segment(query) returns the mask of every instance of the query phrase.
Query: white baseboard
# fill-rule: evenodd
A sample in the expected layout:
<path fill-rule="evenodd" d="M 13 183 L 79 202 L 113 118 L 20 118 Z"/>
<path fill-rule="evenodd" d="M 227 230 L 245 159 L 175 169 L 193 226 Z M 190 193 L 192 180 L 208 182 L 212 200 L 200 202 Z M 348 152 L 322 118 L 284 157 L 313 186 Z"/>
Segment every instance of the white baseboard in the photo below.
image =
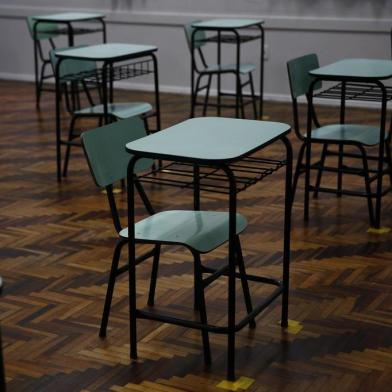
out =
<path fill-rule="evenodd" d="M 146 91 L 150 92 L 154 91 L 154 87 L 152 83 L 138 83 L 126 81 L 115 82 L 116 88 L 127 90 Z M 34 82 L 34 75 L 30 74 L 17 74 L 0 72 L 0 79 L 7 80 Z M 190 87 L 171 85 L 164 85 L 160 84 L 160 92 L 188 95 L 190 94 Z M 264 101 L 283 102 L 291 102 L 291 96 L 288 94 L 279 94 L 264 92 Z M 347 101 L 346 106 L 348 107 L 371 108 L 380 108 L 380 104 L 376 102 L 360 101 Z M 328 106 L 340 106 L 340 100 L 324 99 L 315 99 L 314 101 L 316 104 Z M 216 96 L 216 90 L 211 88 L 210 96 Z M 298 103 L 305 103 L 305 99 L 300 98 Z M 227 91 L 232 93 L 235 91 Z"/>

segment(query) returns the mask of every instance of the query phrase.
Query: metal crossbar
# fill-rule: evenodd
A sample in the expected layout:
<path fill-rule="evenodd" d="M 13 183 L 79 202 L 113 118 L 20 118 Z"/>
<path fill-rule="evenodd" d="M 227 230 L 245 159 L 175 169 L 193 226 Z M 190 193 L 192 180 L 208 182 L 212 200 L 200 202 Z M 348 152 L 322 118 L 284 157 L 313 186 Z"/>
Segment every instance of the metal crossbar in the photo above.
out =
<path fill-rule="evenodd" d="M 61 78 L 62 81 L 74 81 L 83 80 L 87 82 L 91 82 L 96 83 L 97 81 L 100 83 L 102 82 L 102 78 L 103 72 L 107 72 L 107 80 L 119 81 L 120 80 L 127 79 L 152 73 L 154 73 L 153 60 L 142 60 L 120 65 L 112 68 L 106 68 L 106 71 L 101 68 L 90 71 L 85 71 L 83 72 L 66 75 Z"/>
<path fill-rule="evenodd" d="M 247 157 L 242 160 L 230 165 L 230 167 L 233 171 L 236 178 L 237 193 L 262 180 L 269 175 L 286 165 L 286 161 L 273 159 L 253 157 Z M 139 181 L 145 183 L 151 183 L 191 189 L 194 187 L 193 178 L 194 173 L 192 164 L 175 162 L 171 162 L 139 176 Z M 200 190 L 216 193 L 229 194 L 229 188 L 226 175 L 217 168 L 202 165 L 200 168 Z"/>
<path fill-rule="evenodd" d="M 371 85 L 368 83 L 346 83 L 345 88 L 345 94 L 346 100 L 376 101 L 381 102 L 382 98 L 381 92 L 379 88 L 375 85 Z M 339 83 L 318 93 L 313 96 L 319 98 L 334 99 L 340 99 L 342 91 L 342 83 Z M 388 87 L 386 87 L 387 93 L 387 100 L 392 100 L 392 86 Z"/>

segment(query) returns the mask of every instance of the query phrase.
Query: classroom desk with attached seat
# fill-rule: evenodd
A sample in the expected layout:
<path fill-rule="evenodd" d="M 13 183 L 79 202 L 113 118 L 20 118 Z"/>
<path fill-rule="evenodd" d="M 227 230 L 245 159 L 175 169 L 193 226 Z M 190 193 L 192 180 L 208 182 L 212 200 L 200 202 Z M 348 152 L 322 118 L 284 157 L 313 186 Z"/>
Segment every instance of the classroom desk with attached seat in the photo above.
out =
<path fill-rule="evenodd" d="M 98 82 L 102 87 L 102 112 L 106 123 L 110 121 L 109 104 L 113 104 L 113 82 L 116 81 L 149 74 L 153 74 L 154 78 L 155 98 L 155 105 L 154 112 L 150 115 L 156 117 L 156 131 L 161 130 L 158 71 L 158 64 L 156 55 L 157 47 L 149 45 L 123 44 L 117 43 L 109 43 L 77 48 L 72 48 L 57 52 L 56 55 L 59 59 L 56 65 L 56 142 L 57 164 L 57 179 L 61 182 L 61 145 L 69 142 L 61 140 L 61 121 L 60 114 L 61 92 L 61 82 L 68 81 L 72 82 L 80 80 Z M 94 61 L 102 64 L 96 71 L 77 74 L 66 75 L 62 77 L 62 80 L 58 77 L 61 63 L 67 59 Z M 127 61 L 131 61 L 128 63 L 123 63 Z"/>
<path fill-rule="evenodd" d="M 373 228 L 380 229 L 381 203 L 382 197 L 391 190 L 391 186 L 383 188 L 383 176 L 388 174 L 392 185 L 391 144 L 391 136 L 387 129 L 387 101 L 392 99 L 392 88 L 386 85 L 385 81 L 392 78 L 392 60 L 365 59 L 344 59 L 309 72 L 313 79 L 308 92 L 309 101 L 307 123 L 307 136 L 305 184 L 305 220 L 308 214 L 309 204 L 310 176 L 311 141 L 317 142 L 338 144 L 340 146 L 339 157 L 340 162 L 338 170 L 339 176 L 337 194 L 367 197 L 370 223 Z M 316 135 L 312 136 L 312 110 L 313 97 L 336 99 L 340 100 L 340 119 L 339 124 L 329 126 L 332 133 L 327 139 L 317 138 L 317 130 L 313 130 Z M 349 99 L 381 103 L 379 127 L 350 124 L 346 124 L 346 103 Z M 368 160 L 376 161 L 378 167 L 372 171 L 365 162 L 363 169 L 357 168 L 352 169 L 350 174 L 359 174 L 365 177 L 366 192 L 347 190 L 341 189 L 343 168 L 342 159 L 346 156 L 350 158 L 361 158 L 364 162 Z M 362 154 L 343 153 L 342 145 L 352 145 L 360 148 Z M 333 86 L 314 94 L 321 81 L 336 82 Z M 364 147 L 378 147 L 378 154 L 373 156 L 365 154 Z M 376 192 L 371 192 L 370 183 L 376 180 Z M 334 189 L 324 188 L 319 189 L 323 191 L 336 193 Z M 372 198 L 376 198 L 374 212 Z"/>
<path fill-rule="evenodd" d="M 258 118 L 262 120 L 263 112 L 263 91 L 264 69 L 264 51 L 265 37 L 263 25 L 265 21 L 256 19 L 213 19 L 211 20 L 203 21 L 192 23 L 193 32 L 191 39 L 191 82 L 192 104 L 191 112 L 194 113 L 195 102 L 194 98 L 197 93 L 195 85 L 195 75 L 196 71 L 195 64 L 195 53 L 197 37 L 199 31 L 216 33 L 216 35 L 206 37 L 202 42 L 213 42 L 217 44 L 217 67 L 222 70 L 217 75 L 217 115 L 220 116 L 221 108 L 222 107 L 221 100 L 222 95 L 233 95 L 228 93 L 223 94 L 221 90 L 221 73 L 226 72 L 222 63 L 222 44 L 236 44 L 236 59 L 234 65 L 234 71 L 238 81 L 240 73 L 241 61 L 241 44 L 255 40 L 260 40 L 260 74 L 259 109 Z M 240 99 L 242 95 L 240 82 L 237 81 L 234 95 L 236 100 L 235 105 L 236 117 L 239 118 L 240 104 Z M 243 34 L 244 30 L 252 31 L 257 29 L 257 34 Z M 253 88 L 253 82 L 251 86 Z"/>
<path fill-rule="evenodd" d="M 130 328 L 131 358 L 137 358 L 136 318 L 155 320 L 215 333 L 228 334 L 227 379 L 233 381 L 235 377 L 235 334 L 282 294 L 282 309 L 281 326 L 288 327 L 288 303 L 290 246 L 292 161 L 292 148 L 287 136 L 290 131 L 290 126 L 284 123 L 214 117 L 192 118 L 158 133 L 152 134 L 127 144 L 126 149 L 133 156 L 128 167 L 128 203 L 130 314 Z M 217 270 L 203 266 L 203 273 L 210 274 L 204 280 L 203 289 L 222 275 L 228 276 L 228 321 L 226 326 L 219 326 L 172 317 L 167 315 L 136 308 L 135 245 L 134 167 L 140 158 L 150 158 L 176 162 L 178 166 L 182 165 L 191 169 L 191 181 L 179 183 L 163 181 L 161 183 L 186 188 L 193 188 L 194 211 L 201 211 L 201 191 L 215 191 L 211 182 L 218 181 L 216 191 L 228 194 L 229 219 L 228 224 L 228 264 Z M 236 320 L 236 279 L 242 274 L 236 272 L 236 227 L 237 193 L 267 176 L 282 166 L 286 166 L 283 253 L 282 261 L 283 267 L 282 280 L 245 274 L 247 280 L 276 286 L 275 290 L 260 303 L 251 308 L 242 320 Z M 281 142 L 285 147 L 285 159 L 281 161 L 255 157 L 254 154 L 276 142 Z M 153 175 L 138 176 L 140 182 L 160 182 L 161 176 L 156 171 Z M 167 170 L 164 166 L 159 170 L 164 176 Z M 229 185 L 223 188 L 220 184 L 224 180 Z M 243 182 L 248 173 L 249 179 Z"/>
<path fill-rule="evenodd" d="M 35 80 L 36 88 L 36 94 L 37 106 L 38 106 L 40 90 L 40 82 L 38 66 L 38 49 L 39 51 L 38 41 L 39 27 L 43 24 L 47 25 L 53 23 L 53 30 L 46 27 L 45 30 L 45 34 L 67 35 L 68 39 L 68 46 L 73 48 L 76 35 L 84 35 L 98 32 L 102 32 L 103 36 L 103 42 L 106 43 L 107 39 L 106 31 L 105 14 L 99 13 L 75 12 L 65 12 L 53 14 L 34 16 L 32 18 L 34 22 L 33 29 L 34 53 Z M 74 26 L 73 24 L 86 22 L 88 22 L 90 26 Z M 99 23 L 100 27 L 92 27 L 93 23 Z M 65 28 L 58 28 L 57 24 L 65 25 Z"/>

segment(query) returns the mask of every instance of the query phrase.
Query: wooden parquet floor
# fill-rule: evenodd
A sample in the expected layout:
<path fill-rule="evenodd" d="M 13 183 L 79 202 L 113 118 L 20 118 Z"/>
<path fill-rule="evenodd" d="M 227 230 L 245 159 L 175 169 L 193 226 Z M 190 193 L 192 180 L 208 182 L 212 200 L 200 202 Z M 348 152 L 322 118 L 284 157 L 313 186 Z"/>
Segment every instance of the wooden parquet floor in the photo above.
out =
<path fill-rule="evenodd" d="M 225 376 L 226 354 L 226 337 L 211 334 L 213 364 L 210 370 L 203 367 L 200 332 L 148 321 L 139 321 L 139 361 L 129 360 L 127 276 L 120 277 L 116 286 L 107 339 L 97 337 L 115 236 L 104 195 L 93 184 L 81 150 L 75 151 L 71 159 L 69 176 L 60 186 L 55 180 L 54 117 L 53 95 L 45 93 L 40 113 L 35 110 L 32 83 L 0 82 L 1 93 L 0 120 L 0 241 L 1 251 L 0 274 L 4 279 L 5 289 L 0 301 L 0 313 L 8 390 L 13 392 L 52 391 L 60 392 L 127 391 L 221 391 L 216 386 Z M 256 330 L 243 329 L 237 336 L 237 375 L 255 379 L 248 391 L 389 391 L 392 379 L 392 233 L 380 235 L 369 233 L 366 203 L 364 199 L 323 195 L 311 202 L 311 220 L 305 225 L 302 218 L 303 181 L 300 182 L 293 213 L 290 315 L 293 325 L 286 332 L 279 327 L 280 301 L 275 303 L 258 317 Z M 239 195 L 239 210 L 248 218 L 249 227 L 242 237 L 245 260 L 249 272 L 281 277 L 283 202 L 283 170 Z M 162 256 L 157 286 L 156 307 L 192 318 L 192 265 L 190 255 L 184 249 L 167 247 Z M 156 209 L 191 207 L 191 192 L 149 185 L 146 189 Z M 212 322 L 225 323 L 226 282 L 223 278 L 207 289 L 207 311 Z M 188 96 L 162 94 L 162 114 L 164 127 L 188 117 Z M 146 305 L 151 261 L 138 266 L 138 305 Z M 266 103 L 266 113 L 270 119 L 291 123 L 291 108 L 289 104 Z M 206 209 L 221 209 L 227 206 L 224 196 L 204 193 L 202 206 Z M 387 195 L 383 202 L 382 225 L 392 227 L 392 195 Z M 350 116 L 375 123 L 378 114 L 372 110 L 352 109 Z M 220 249 L 203 259 L 207 264 L 218 265 L 225 262 L 225 249 Z M 256 299 L 267 295 L 268 289 L 251 284 L 252 296 Z M 320 108 L 323 120 L 331 116 L 335 108 Z M 126 212 L 125 195 L 119 195 L 122 214 Z M 349 186 L 362 186 L 356 181 L 345 177 L 344 182 Z M 134 94 L 139 100 L 152 98 L 148 93 Z M 277 144 L 270 151 L 275 157 L 282 151 Z M 119 92 L 120 98 L 132 96 L 129 92 Z M 296 153 L 299 146 L 293 135 L 292 139 Z M 325 181 L 334 183 L 334 177 L 325 176 Z M 140 203 L 137 214 L 144 214 Z"/>

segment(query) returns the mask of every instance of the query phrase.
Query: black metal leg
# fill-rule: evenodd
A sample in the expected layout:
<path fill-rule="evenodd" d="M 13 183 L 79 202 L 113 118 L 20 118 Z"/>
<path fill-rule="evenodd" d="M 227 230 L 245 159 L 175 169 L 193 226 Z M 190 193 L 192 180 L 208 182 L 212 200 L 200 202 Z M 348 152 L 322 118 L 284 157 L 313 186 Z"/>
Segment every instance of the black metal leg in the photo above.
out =
<path fill-rule="evenodd" d="M 237 262 L 241 279 L 241 281 L 244 297 L 245 302 L 248 314 L 252 312 L 253 309 L 252 304 L 249 287 L 246 275 L 246 272 L 243 258 L 241 246 L 239 237 L 237 235 L 236 239 L 237 257 Z M 251 319 L 249 322 L 249 326 L 252 330 L 253 329 L 257 326 L 256 325 L 255 319 Z"/>
<path fill-rule="evenodd" d="M 374 215 L 372 198 L 370 180 L 369 176 L 369 172 L 367 156 L 365 149 L 361 146 L 358 146 L 359 149 L 361 153 L 363 166 L 364 174 L 365 187 L 367 199 L 369 218 L 370 226 L 373 227 L 374 225 Z"/>
<path fill-rule="evenodd" d="M 156 245 L 155 247 L 153 261 L 151 276 L 149 293 L 148 302 L 148 306 L 154 306 L 155 293 L 156 285 L 158 271 L 160 252 L 160 245 Z"/>
<path fill-rule="evenodd" d="M 253 77 L 251 71 L 249 74 L 250 91 L 251 91 L 253 109 L 254 115 L 254 119 L 257 119 L 257 108 L 256 97 L 254 87 Z"/>
<path fill-rule="evenodd" d="M 100 330 L 99 333 L 99 337 L 103 338 L 106 337 L 107 327 L 110 311 L 113 294 L 115 283 L 118 267 L 120 257 L 122 248 L 127 242 L 125 239 L 122 239 L 117 242 L 114 252 L 112 262 L 111 269 L 109 277 L 108 284 L 105 301 L 102 317 Z"/>
<path fill-rule="evenodd" d="M 61 123 L 60 110 L 61 92 L 60 77 L 59 79 L 60 71 L 60 65 L 62 60 L 60 58 L 56 65 L 55 77 L 56 79 L 56 152 L 57 174 L 57 181 L 61 183 Z"/>
<path fill-rule="evenodd" d="M 200 314 L 200 322 L 205 325 L 207 325 L 207 318 L 205 302 L 204 291 L 202 279 L 201 263 L 200 258 L 200 254 L 193 252 L 195 269 L 194 270 L 197 283 L 195 287 L 196 289 L 196 297 Z M 204 359 L 206 366 L 211 366 L 211 355 L 210 348 L 208 331 L 202 329 L 203 351 L 204 355 Z"/>
<path fill-rule="evenodd" d="M 319 189 L 319 188 L 321 184 L 321 180 L 325 162 L 327 152 L 328 148 L 328 144 L 323 144 L 323 146 L 320 163 L 320 167 L 318 171 L 317 176 L 313 197 L 316 198 L 318 197 Z"/>
<path fill-rule="evenodd" d="M 200 309 L 199 305 L 200 303 L 199 299 L 198 301 L 198 296 L 202 288 L 200 288 L 200 280 L 198 279 L 197 272 L 197 266 L 195 261 L 194 266 L 194 302 L 193 307 L 194 311 L 199 311 Z"/>
<path fill-rule="evenodd" d="M 242 91 L 241 79 L 239 75 L 238 74 L 239 91 L 239 101 L 241 109 L 241 116 L 244 120 L 245 116 L 245 112 L 243 96 Z"/>
<path fill-rule="evenodd" d="M 391 147 L 389 142 L 385 142 L 386 157 L 387 159 L 388 170 L 390 181 L 391 187 L 392 185 L 392 164 L 391 151 Z"/>
<path fill-rule="evenodd" d="M 311 149 L 311 142 L 308 138 L 305 143 L 305 179 L 304 200 L 304 220 L 308 222 L 309 216 L 309 195 L 310 181 Z"/>
<path fill-rule="evenodd" d="M 292 192 L 292 165 L 293 155 L 290 141 L 286 137 L 282 139 L 286 147 L 287 157 L 285 187 L 285 206 L 284 229 L 284 239 L 283 262 L 283 282 L 282 305 L 281 327 L 288 327 L 288 315 L 289 293 L 289 279 L 290 257 L 290 247 L 291 225 L 291 219 L 292 201 L 293 197 Z"/>
<path fill-rule="evenodd" d="M 127 174 L 127 178 L 128 190 L 127 194 L 128 214 L 128 247 L 129 269 L 128 271 L 129 275 L 129 309 L 130 357 L 133 359 L 137 359 L 137 318 L 136 311 L 137 313 L 136 300 L 136 260 L 135 227 L 135 210 L 134 187 L 135 176 L 134 173 L 134 169 L 137 158 L 133 157 L 128 165 Z"/>
<path fill-rule="evenodd" d="M 207 89 L 204 102 L 203 111 L 203 116 L 206 116 L 207 112 L 208 103 L 210 90 L 211 85 L 212 75 L 208 75 Z"/>
<path fill-rule="evenodd" d="M 154 209 L 151 204 L 150 200 L 148 198 L 142 185 L 139 180 L 135 177 L 134 182 L 136 188 L 141 198 L 144 205 L 145 205 L 146 209 L 150 215 L 153 215 L 155 213 Z"/>
<path fill-rule="evenodd" d="M 343 152 L 344 154 L 343 146 L 341 143 L 339 146 L 338 166 L 338 175 L 337 192 L 337 196 L 340 197 L 342 196 L 342 190 L 343 170 Z"/>
<path fill-rule="evenodd" d="M 71 144 L 68 144 L 66 148 L 65 158 L 63 170 L 63 177 L 66 177 L 67 175 L 69 161 L 71 149 Z M 73 116 L 70 125 L 68 138 L 68 142 L 71 142 L 74 138 L 74 133 L 75 123 L 78 117 L 79 116 Z"/>
<path fill-rule="evenodd" d="M 197 78 L 195 87 L 194 92 L 192 99 L 191 117 L 193 118 L 195 115 L 197 99 L 200 83 L 202 75 L 198 75 Z"/>
<path fill-rule="evenodd" d="M 304 151 L 305 147 L 305 143 L 304 141 L 300 148 L 298 156 L 296 168 L 294 176 L 293 186 L 292 195 L 293 201 L 294 201 L 297 185 L 299 176 L 301 173 L 301 169 L 303 165 L 302 163 L 303 159 Z"/>

